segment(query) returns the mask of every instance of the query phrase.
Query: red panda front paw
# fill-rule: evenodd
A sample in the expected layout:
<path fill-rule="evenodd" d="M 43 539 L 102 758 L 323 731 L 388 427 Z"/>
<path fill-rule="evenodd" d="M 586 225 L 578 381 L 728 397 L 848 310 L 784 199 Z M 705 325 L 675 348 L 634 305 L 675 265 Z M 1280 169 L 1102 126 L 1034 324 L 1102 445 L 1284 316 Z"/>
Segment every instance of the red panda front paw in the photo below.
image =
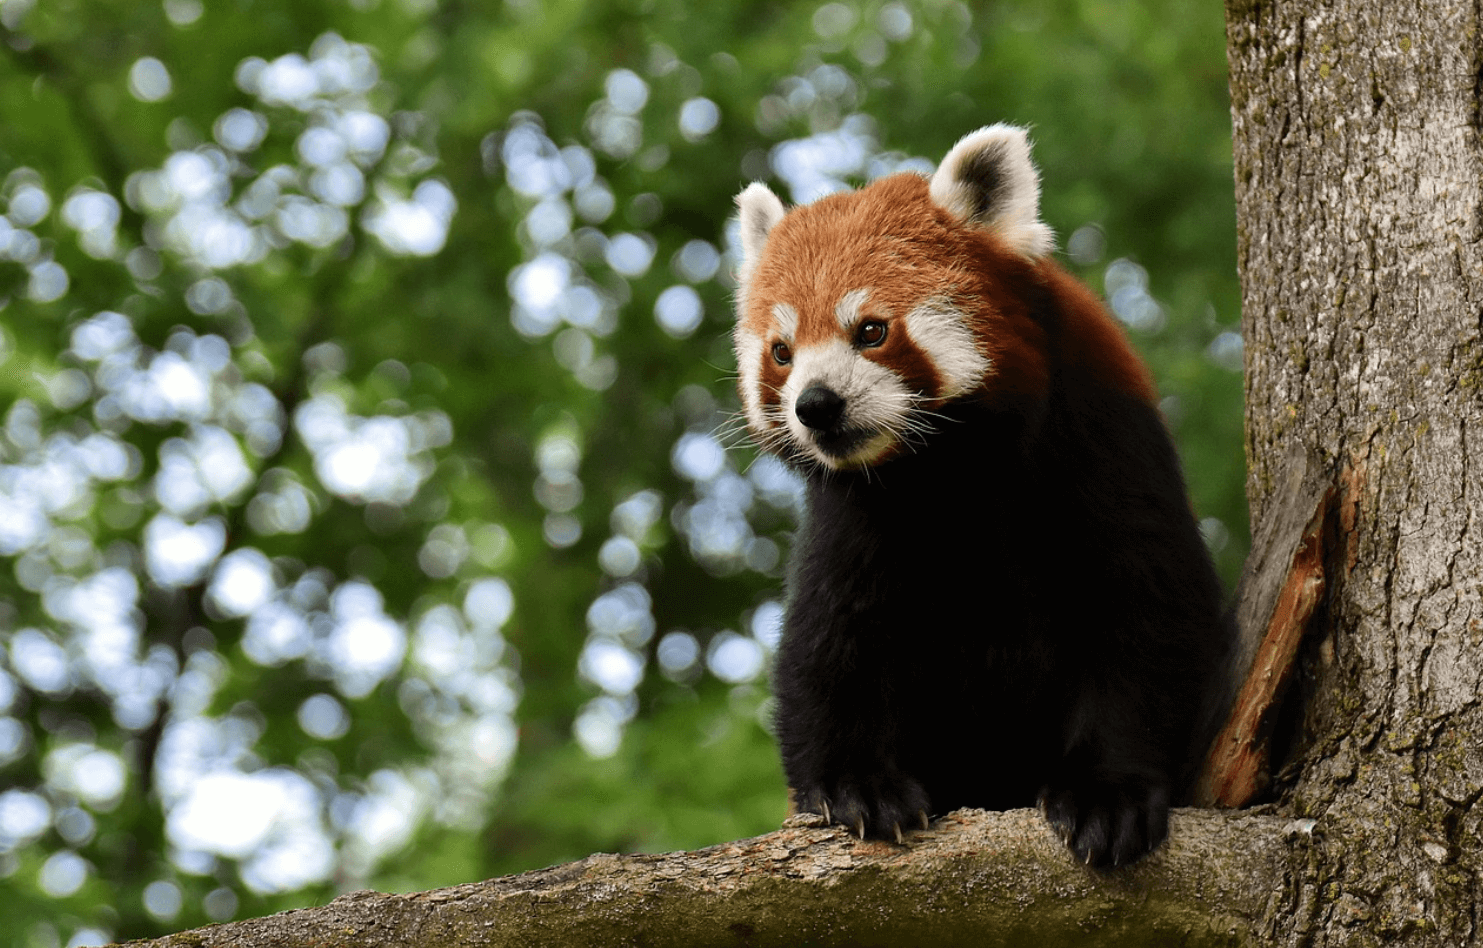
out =
<path fill-rule="evenodd" d="M 1158 847 L 1167 836 L 1170 795 L 1166 787 L 1139 780 L 1122 783 L 1100 783 L 1088 780 L 1074 786 L 1048 787 L 1040 794 L 1040 806 L 1051 825 L 1079 861 L 1096 868 L 1111 868 L 1133 863 Z"/>
<path fill-rule="evenodd" d="M 818 787 L 799 792 L 797 797 L 800 810 L 822 815 L 830 822 L 842 825 L 861 838 L 871 837 L 902 843 L 906 832 L 917 828 L 926 829 L 928 825 L 929 798 L 918 781 L 904 775 L 876 775 L 865 778 L 842 777 L 832 782 L 828 789 Z"/>

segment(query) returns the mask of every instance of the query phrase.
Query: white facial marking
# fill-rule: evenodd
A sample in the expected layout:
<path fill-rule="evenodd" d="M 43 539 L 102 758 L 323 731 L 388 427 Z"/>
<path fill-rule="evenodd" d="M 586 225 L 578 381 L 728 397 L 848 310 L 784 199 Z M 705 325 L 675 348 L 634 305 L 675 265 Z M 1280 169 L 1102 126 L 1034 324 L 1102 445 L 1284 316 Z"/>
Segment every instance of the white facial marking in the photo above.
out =
<path fill-rule="evenodd" d="M 783 405 L 787 406 L 786 421 L 791 439 L 798 447 L 831 469 L 861 467 L 873 463 L 899 440 L 909 418 L 914 396 L 895 372 L 862 356 L 847 342 L 837 339 L 795 351 L 790 375 L 781 392 Z M 841 397 L 846 405 L 842 426 L 848 429 L 874 433 L 843 458 L 828 454 L 816 445 L 813 432 L 798 418 L 792 408 L 800 394 L 814 385 L 823 385 Z"/>
<path fill-rule="evenodd" d="M 981 382 L 991 367 L 990 360 L 981 353 L 962 313 L 942 299 L 933 299 L 920 304 L 907 315 L 905 322 L 909 338 L 926 354 L 942 378 L 942 389 L 938 394 L 939 398 L 950 399 L 970 391 Z"/>
<path fill-rule="evenodd" d="M 836 319 L 841 327 L 848 332 L 853 329 L 860 318 L 862 308 L 869 296 L 870 292 L 868 288 L 850 290 L 840 298 L 835 308 Z"/>
<path fill-rule="evenodd" d="M 764 346 L 762 338 L 750 331 L 738 326 L 734 335 L 734 340 L 744 413 L 751 428 L 757 433 L 766 430 L 766 420 L 762 404 L 761 381 L 761 362 Z"/>
<path fill-rule="evenodd" d="M 774 322 L 781 336 L 790 343 L 796 335 L 799 316 L 796 309 L 787 303 L 778 303 L 773 306 L 772 311 Z"/>

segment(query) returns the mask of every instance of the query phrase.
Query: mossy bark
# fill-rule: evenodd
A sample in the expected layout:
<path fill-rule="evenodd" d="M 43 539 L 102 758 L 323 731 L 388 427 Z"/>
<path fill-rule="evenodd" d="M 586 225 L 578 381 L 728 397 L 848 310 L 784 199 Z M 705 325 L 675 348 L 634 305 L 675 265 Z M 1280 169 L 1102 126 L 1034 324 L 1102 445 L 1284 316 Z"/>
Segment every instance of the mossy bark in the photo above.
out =
<path fill-rule="evenodd" d="M 1260 926 L 1292 898 L 1286 865 L 1311 843 L 1306 826 L 1267 815 L 1177 810 L 1169 845 L 1134 867 L 1103 874 L 1075 863 L 1038 812 L 1019 810 L 1000 813 L 959 810 L 911 837 L 907 845 L 861 841 L 813 817 L 796 817 L 776 833 L 687 853 L 624 856 L 596 855 L 565 866 L 441 890 L 403 895 L 356 892 L 319 907 L 193 931 L 146 943 L 157 948 L 251 948 L 255 946 L 334 948 L 578 945 L 585 946 L 945 946 L 1234 946 L 1254 943 Z"/>

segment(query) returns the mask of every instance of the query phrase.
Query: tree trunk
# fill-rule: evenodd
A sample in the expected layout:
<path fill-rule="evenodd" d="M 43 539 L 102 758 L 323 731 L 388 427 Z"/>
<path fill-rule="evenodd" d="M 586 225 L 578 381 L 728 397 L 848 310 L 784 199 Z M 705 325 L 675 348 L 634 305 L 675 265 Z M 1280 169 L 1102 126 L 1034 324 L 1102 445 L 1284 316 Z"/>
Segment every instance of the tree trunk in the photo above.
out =
<path fill-rule="evenodd" d="M 1286 707 L 1287 772 L 1278 787 L 1284 812 L 1315 820 L 1314 846 L 1291 866 L 1298 896 L 1270 925 L 1274 943 L 1308 945 L 1469 944 L 1479 936 L 1483 776 L 1483 583 L 1483 197 L 1482 193 L 1483 47 L 1479 6 L 1448 0 L 1228 1 L 1228 19 L 1246 364 L 1248 488 L 1254 526 L 1279 506 L 1294 445 L 1315 455 L 1337 492 L 1319 627 L 1301 652 L 1303 674 Z"/>

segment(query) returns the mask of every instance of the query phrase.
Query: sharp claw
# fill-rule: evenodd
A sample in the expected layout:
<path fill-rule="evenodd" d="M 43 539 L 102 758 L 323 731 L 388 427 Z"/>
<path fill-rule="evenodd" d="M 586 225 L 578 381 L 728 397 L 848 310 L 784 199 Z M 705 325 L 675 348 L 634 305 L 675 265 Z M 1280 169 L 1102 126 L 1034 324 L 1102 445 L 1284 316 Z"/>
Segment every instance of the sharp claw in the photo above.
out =
<path fill-rule="evenodd" d="M 893 824 L 895 840 L 898 845 L 904 845 L 904 840 L 903 835 L 899 824 Z"/>
<path fill-rule="evenodd" d="M 828 802 L 826 800 L 822 802 L 823 815 L 827 823 L 831 823 L 832 821 L 830 809 Z"/>
<path fill-rule="evenodd" d="M 855 831 L 859 838 L 863 840 L 865 839 L 865 829 L 863 816 L 856 819 Z"/>
<path fill-rule="evenodd" d="M 928 814 L 923 810 L 918 813 L 920 820 L 922 829 L 927 831 L 930 827 Z"/>

